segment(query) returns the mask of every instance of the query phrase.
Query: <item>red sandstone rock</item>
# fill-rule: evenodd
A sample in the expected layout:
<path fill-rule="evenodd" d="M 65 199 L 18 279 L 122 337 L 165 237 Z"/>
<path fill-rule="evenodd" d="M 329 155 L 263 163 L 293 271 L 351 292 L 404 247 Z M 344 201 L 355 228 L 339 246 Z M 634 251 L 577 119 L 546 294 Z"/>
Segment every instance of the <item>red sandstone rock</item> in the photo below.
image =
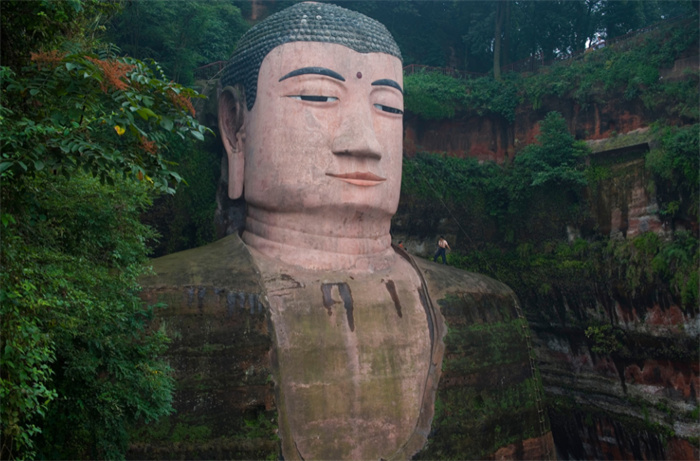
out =
<path fill-rule="evenodd" d="M 686 440 L 674 438 L 668 442 L 667 453 L 667 460 L 695 460 L 700 459 L 700 450 L 696 447 L 692 445 Z"/>
<path fill-rule="evenodd" d="M 493 460 L 508 460 L 519 459 L 534 460 L 551 459 L 554 448 L 554 442 L 550 433 L 542 437 L 528 439 L 517 443 L 511 444 L 501 448 L 494 454 Z"/>
<path fill-rule="evenodd" d="M 659 304 L 655 304 L 651 310 L 647 311 L 647 315 L 645 317 L 645 323 L 648 325 L 657 326 L 662 325 L 667 326 L 669 325 L 681 327 L 685 322 L 685 316 L 680 308 L 674 305 L 663 310 Z"/>

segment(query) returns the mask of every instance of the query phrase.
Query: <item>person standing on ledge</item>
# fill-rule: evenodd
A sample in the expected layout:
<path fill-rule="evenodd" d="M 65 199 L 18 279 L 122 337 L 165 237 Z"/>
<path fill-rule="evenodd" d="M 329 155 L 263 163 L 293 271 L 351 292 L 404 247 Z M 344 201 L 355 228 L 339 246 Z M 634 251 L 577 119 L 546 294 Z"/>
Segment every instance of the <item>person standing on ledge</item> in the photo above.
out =
<path fill-rule="evenodd" d="M 437 262 L 438 257 L 442 257 L 443 264 L 446 264 L 446 250 L 451 249 L 448 243 L 445 238 L 441 234 L 438 241 L 438 247 L 433 259 L 433 262 Z"/>

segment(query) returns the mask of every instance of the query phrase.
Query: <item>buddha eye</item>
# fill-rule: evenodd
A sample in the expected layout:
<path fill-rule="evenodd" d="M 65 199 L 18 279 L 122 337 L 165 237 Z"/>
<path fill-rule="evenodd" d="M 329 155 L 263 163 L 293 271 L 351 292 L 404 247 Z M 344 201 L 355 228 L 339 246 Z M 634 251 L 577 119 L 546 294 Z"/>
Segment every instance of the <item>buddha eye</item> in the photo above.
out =
<path fill-rule="evenodd" d="M 402 110 L 392 107 L 380 104 L 374 104 L 374 107 L 385 112 L 387 112 L 393 114 L 401 114 L 405 113 Z"/>
<path fill-rule="evenodd" d="M 338 100 L 338 98 L 330 96 L 308 95 L 291 95 L 287 97 L 294 99 L 303 101 L 320 102 L 333 102 Z"/>

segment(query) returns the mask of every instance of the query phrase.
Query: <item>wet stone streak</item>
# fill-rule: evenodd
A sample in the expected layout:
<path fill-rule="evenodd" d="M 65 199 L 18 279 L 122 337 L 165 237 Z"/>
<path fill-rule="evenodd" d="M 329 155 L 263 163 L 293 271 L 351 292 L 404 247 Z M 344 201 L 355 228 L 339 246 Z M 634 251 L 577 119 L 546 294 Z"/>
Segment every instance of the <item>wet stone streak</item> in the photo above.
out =
<path fill-rule="evenodd" d="M 354 331 L 353 300 L 351 290 L 347 283 L 342 282 L 338 283 L 322 283 L 321 288 L 323 299 L 323 306 L 327 309 L 329 317 L 332 313 L 331 307 L 332 308 L 333 304 L 337 303 L 332 296 L 332 289 L 336 287 L 341 298 L 346 312 L 348 324 L 351 331 Z"/>

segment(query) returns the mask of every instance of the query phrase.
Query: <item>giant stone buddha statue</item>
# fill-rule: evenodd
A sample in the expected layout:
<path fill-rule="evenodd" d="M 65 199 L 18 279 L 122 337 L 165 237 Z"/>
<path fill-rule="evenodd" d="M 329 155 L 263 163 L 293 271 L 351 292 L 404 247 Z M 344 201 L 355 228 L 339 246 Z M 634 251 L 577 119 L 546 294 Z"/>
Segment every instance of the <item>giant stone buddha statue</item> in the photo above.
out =
<path fill-rule="evenodd" d="M 242 421 L 236 414 L 274 413 L 283 459 L 406 459 L 421 453 L 434 458 L 450 436 L 451 420 L 442 409 L 434 425 L 436 395 L 449 405 L 456 397 L 448 391 L 456 387 L 464 397 L 489 384 L 479 384 L 471 371 L 455 374 L 457 382 L 441 382 L 447 318 L 456 317 L 455 332 L 462 322 L 483 325 L 512 324 L 527 329 L 518 315 L 517 300 L 508 287 L 488 278 L 414 258 L 391 244 L 390 225 L 398 205 L 401 181 L 403 122 L 403 85 L 401 52 L 384 26 L 365 16 L 330 4 L 299 3 L 268 18 L 245 33 L 220 82 L 219 129 L 228 160 L 228 195 L 233 199 L 243 196 L 247 205 L 245 230 L 207 246 L 153 260 L 155 275 L 144 281 L 146 299 L 165 301 L 170 307 L 160 318 L 173 340 L 170 356 L 179 384 L 175 404 L 179 423 L 209 424 L 211 451 L 185 451 L 184 457 L 254 457 L 249 453 L 226 448 Z M 517 447 L 507 450 L 514 440 L 520 444 L 522 458 L 526 429 L 500 444 L 478 438 L 473 453 L 493 455 L 498 448 L 517 458 Z M 466 400 L 463 414 L 455 420 L 464 430 L 487 431 L 486 419 L 469 412 Z M 489 354 L 491 349 L 477 344 L 459 344 L 448 344 L 448 356 Z M 529 360 L 519 355 L 514 389 L 528 379 Z M 534 441 L 547 432 L 532 431 Z"/>

